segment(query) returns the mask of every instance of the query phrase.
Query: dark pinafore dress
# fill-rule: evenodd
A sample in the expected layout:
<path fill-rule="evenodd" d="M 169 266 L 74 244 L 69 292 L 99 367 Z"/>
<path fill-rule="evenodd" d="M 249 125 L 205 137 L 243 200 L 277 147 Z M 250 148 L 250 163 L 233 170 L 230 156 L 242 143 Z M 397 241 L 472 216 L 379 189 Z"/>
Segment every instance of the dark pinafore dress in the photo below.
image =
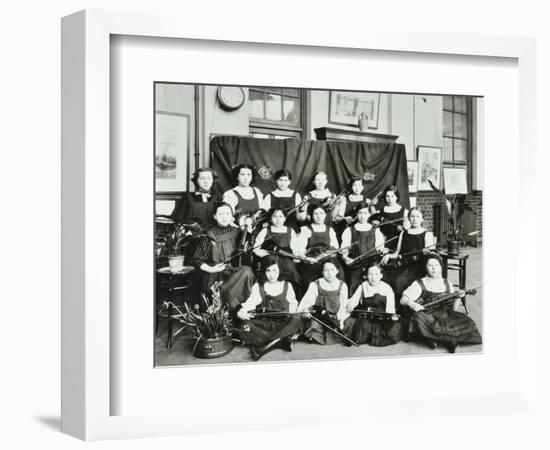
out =
<path fill-rule="evenodd" d="M 351 243 L 358 242 L 358 245 L 350 249 L 348 256 L 354 258 L 374 248 L 375 244 L 376 228 L 371 228 L 370 230 L 362 231 L 357 230 L 354 226 L 350 227 L 351 233 Z M 363 282 L 363 273 L 368 266 L 369 262 L 374 262 L 379 259 L 378 252 L 372 252 L 373 257 L 365 260 L 365 264 L 356 268 L 345 266 L 346 281 L 351 293 L 355 292 L 356 288 Z"/>
<path fill-rule="evenodd" d="M 273 339 L 285 337 L 303 333 L 304 328 L 303 321 L 297 316 L 290 316 L 288 317 L 251 319 L 253 320 L 243 321 L 240 328 L 240 335 L 249 344 L 255 346 L 263 346 Z M 256 313 L 267 312 L 272 312 L 289 311 L 289 304 L 287 298 L 289 283 L 285 281 L 283 291 L 278 295 L 274 296 L 267 294 L 263 283 L 259 287 L 260 294 L 262 301 L 255 309 Z"/>
<path fill-rule="evenodd" d="M 319 280 L 317 280 L 316 283 L 318 291 L 318 295 L 313 308 L 319 311 L 324 310 L 333 323 L 338 324 L 337 313 L 340 308 L 340 294 L 343 284 L 340 280 L 339 288 L 334 291 L 328 291 L 321 288 Z M 308 340 L 316 342 L 322 345 L 330 345 L 344 342 L 341 338 L 334 333 L 328 330 L 316 321 L 310 319 L 310 322 L 304 332 L 304 335 Z M 322 316 L 317 313 L 313 313 L 314 316 L 321 318 Z"/>
<path fill-rule="evenodd" d="M 362 198 L 364 199 L 357 201 L 351 201 L 348 194 L 346 197 L 346 205 L 344 213 L 344 217 L 349 217 L 354 216 L 353 212 L 355 207 L 359 205 L 365 205 L 364 195 Z M 338 242 L 341 243 L 341 236 L 344 231 L 348 226 L 347 222 L 344 219 L 340 222 L 334 224 L 334 229 L 337 236 Z"/>
<path fill-rule="evenodd" d="M 271 208 L 275 208 L 282 209 L 286 215 L 288 211 L 294 208 L 296 204 L 296 191 L 293 191 L 293 194 L 289 197 L 278 197 L 274 195 L 274 192 L 271 192 Z M 287 227 L 291 227 L 295 232 L 299 231 L 299 225 L 296 216 L 296 211 L 295 211 L 286 217 L 285 224 Z"/>
<path fill-rule="evenodd" d="M 423 277 L 425 273 L 425 266 L 424 268 L 425 256 L 421 253 L 405 256 L 401 259 L 391 260 L 385 269 L 383 278 L 386 283 L 390 284 L 395 293 L 396 299 L 400 299 L 403 292 L 414 281 Z M 422 250 L 425 246 L 425 241 L 426 231 L 416 235 L 410 234 L 405 230 L 402 234 L 402 239 L 400 253 L 402 255 Z"/>
<path fill-rule="evenodd" d="M 307 210 L 309 215 L 312 221 L 311 215 L 313 211 L 316 207 L 324 204 L 328 199 L 332 199 L 336 196 L 332 193 L 328 196 L 323 198 L 316 198 L 311 195 L 311 190 L 308 194 L 309 198 Z M 326 217 L 324 223 L 328 226 L 333 226 L 333 221 L 332 212 L 325 209 L 326 213 Z"/>
<path fill-rule="evenodd" d="M 325 231 L 318 232 L 313 229 L 311 225 L 307 225 L 311 232 L 306 248 L 306 254 L 311 257 L 315 257 L 327 250 L 333 249 L 330 245 L 330 232 L 331 228 L 327 225 Z M 299 272 L 302 279 L 303 287 L 306 290 L 309 283 L 316 279 L 321 277 L 322 263 L 310 264 L 304 263 L 300 263 L 299 268 Z"/>
<path fill-rule="evenodd" d="M 411 316 L 406 327 L 405 337 L 407 341 L 414 340 L 426 340 L 440 343 L 444 345 L 453 344 L 481 344 L 482 340 L 479 332 L 473 320 L 465 314 L 454 310 L 452 304 L 440 307 L 429 313 L 422 311 L 414 312 Z M 421 297 L 416 301 L 420 304 L 424 304 L 432 301 L 442 294 L 447 294 L 451 292 L 449 280 L 444 280 L 446 289 L 443 293 L 439 293 L 428 291 L 422 279 L 418 280 L 422 290 Z"/>
<path fill-rule="evenodd" d="M 210 274 L 205 273 L 207 285 L 205 291 L 207 292 L 215 281 L 222 281 L 221 293 L 222 299 L 231 309 L 235 308 L 248 298 L 252 286 L 255 281 L 255 277 L 251 268 L 245 265 L 237 267 L 231 265 L 238 258 L 234 258 L 231 262 L 227 264 L 227 268 L 222 272 Z M 210 230 L 207 230 L 206 234 L 213 242 L 211 248 L 211 257 L 207 264 L 214 266 L 225 261 L 237 251 L 240 234 L 240 229 L 232 227 L 231 230 L 219 236 L 215 234 Z"/>
<path fill-rule="evenodd" d="M 400 221 L 384 225 L 384 222 L 392 221 L 398 219 L 404 219 L 404 207 L 401 206 L 397 212 L 386 212 L 383 207 L 376 215 L 373 215 L 373 219 L 378 216 L 381 222 L 380 229 L 386 240 L 387 241 L 399 235 L 404 222 Z M 394 239 L 385 246 L 393 252 L 397 249 L 398 239 Z"/>
<path fill-rule="evenodd" d="M 372 346 L 381 347 L 395 344 L 401 339 L 401 322 L 387 319 L 378 319 L 362 317 L 358 317 L 352 312 L 350 316 L 344 323 L 344 333 L 359 344 L 368 344 Z M 355 309 L 370 309 L 377 312 L 386 312 L 387 297 L 377 293 L 369 297 L 365 297 L 365 289 L 363 286 L 361 300 Z"/>
<path fill-rule="evenodd" d="M 254 196 L 252 199 L 244 199 L 237 190 L 233 189 L 234 193 L 239 201 L 235 207 L 236 215 L 236 221 L 238 222 L 240 217 L 244 215 L 251 215 L 256 213 L 260 208 L 260 201 L 256 189 L 252 188 Z M 248 244 L 250 248 L 252 243 L 255 239 L 260 230 L 260 227 L 256 227 L 251 233 L 247 233 L 245 238 Z M 252 265 L 252 257 L 250 254 L 246 254 L 238 259 L 242 264 Z"/>
<path fill-rule="evenodd" d="M 279 258 L 280 278 L 291 282 L 295 291 L 297 298 L 301 298 L 302 293 L 302 280 L 295 263 L 292 258 L 281 256 Z M 268 228 L 264 243 L 261 248 L 268 250 L 280 249 L 288 253 L 292 253 L 290 245 L 292 229 L 287 226 L 287 231 L 284 233 L 279 233 L 273 232 L 271 227 Z"/>

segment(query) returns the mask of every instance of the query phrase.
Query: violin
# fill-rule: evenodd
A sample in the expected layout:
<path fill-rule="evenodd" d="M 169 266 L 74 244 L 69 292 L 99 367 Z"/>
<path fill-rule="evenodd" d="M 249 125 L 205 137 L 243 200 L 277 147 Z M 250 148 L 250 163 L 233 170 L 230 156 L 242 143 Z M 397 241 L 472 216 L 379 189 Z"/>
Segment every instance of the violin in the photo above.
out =
<path fill-rule="evenodd" d="M 456 299 L 459 298 L 460 293 L 461 292 L 457 291 L 452 293 L 446 294 L 441 294 L 431 301 L 427 303 L 420 303 L 424 307 L 423 312 L 430 313 L 436 309 L 443 306 L 447 306 L 453 304 Z M 477 295 L 477 288 L 465 290 L 465 295 Z"/>

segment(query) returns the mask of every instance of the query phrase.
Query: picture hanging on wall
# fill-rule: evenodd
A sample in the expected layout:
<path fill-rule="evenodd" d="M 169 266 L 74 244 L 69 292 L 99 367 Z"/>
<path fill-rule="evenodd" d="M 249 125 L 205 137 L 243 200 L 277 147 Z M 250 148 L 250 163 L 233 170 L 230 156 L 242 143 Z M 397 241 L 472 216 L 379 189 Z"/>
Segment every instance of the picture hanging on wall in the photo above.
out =
<path fill-rule="evenodd" d="M 418 146 L 417 154 L 418 166 L 418 174 L 419 178 L 418 183 L 418 191 L 430 191 L 432 190 L 428 180 L 431 181 L 436 188 L 441 189 L 441 175 L 442 153 L 441 147 Z"/>
<path fill-rule="evenodd" d="M 347 125 L 359 127 L 359 116 L 363 114 L 367 116 L 368 124 L 368 129 L 378 129 L 378 122 L 380 98 L 380 93 L 357 92 L 339 91 L 330 91 L 329 104 L 329 123 Z"/>
<path fill-rule="evenodd" d="M 413 193 L 417 192 L 418 182 L 418 161 L 407 161 L 408 184 L 409 189 L 409 193 Z"/>

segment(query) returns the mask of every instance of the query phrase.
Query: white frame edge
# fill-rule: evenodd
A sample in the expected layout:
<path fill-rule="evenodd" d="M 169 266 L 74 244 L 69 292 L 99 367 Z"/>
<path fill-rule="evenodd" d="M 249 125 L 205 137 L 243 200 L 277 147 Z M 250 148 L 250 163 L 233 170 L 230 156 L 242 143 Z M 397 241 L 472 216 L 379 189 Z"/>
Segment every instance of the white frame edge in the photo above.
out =
<path fill-rule="evenodd" d="M 110 97 L 109 92 L 110 38 L 111 34 L 237 41 L 427 53 L 507 57 L 519 60 L 519 103 L 520 119 L 530 114 L 531 120 L 520 120 L 519 148 L 536 148 L 536 94 L 535 71 L 536 52 L 534 39 L 433 33 L 365 32 L 329 36 L 321 32 L 313 32 L 298 38 L 289 33 L 284 39 L 278 30 L 265 27 L 261 31 L 218 27 L 203 27 L 200 21 L 190 22 L 183 30 L 180 19 L 171 15 L 87 10 L 62 18 L 62 327 L 62 432 L 87 440 L 158 435 L 181 434 L 186 431 L 178 421 L 169 419 L 162 425 L 147 426 L 147 417 L 115 417 L 109 415 L 109 332 L 91 342 L 90 329 L 109 329 L 109 242 L 110 214 L 109 119 Z M 524 221 L 535 223 L 534 200 L 527 195 L 535 182 L 528 174 L 536 172 L 536 161 L 533 153 L 520 160 L 520 195 L 523 200 Z M 524 355 L 525 368 L 521 382 L 522 395 L 520 400 L 534 407 L 536 396 L 536 347 Z M 537 305 L 536 290 L 534 286 L 529 297 L 524 298 L 526 305 L 518 314 L 529 314 Z M 520 260 L 536 261 L 536 249 L 532 246 L 522 246 L 518 251 Z M 532 335 L 521 339 L 532 339 L 537 333 L 533 330 Z"/>

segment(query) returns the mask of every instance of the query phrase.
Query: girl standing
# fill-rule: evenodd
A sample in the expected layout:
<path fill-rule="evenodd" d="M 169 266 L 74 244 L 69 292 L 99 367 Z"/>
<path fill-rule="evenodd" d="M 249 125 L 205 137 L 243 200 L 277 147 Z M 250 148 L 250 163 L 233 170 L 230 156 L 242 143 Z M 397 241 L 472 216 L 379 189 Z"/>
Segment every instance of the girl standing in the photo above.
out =
<path fill-rule="evenodd" d="M 313 188 L 306 196 L 308 199 L 307 207 L 305 206 L 300 210 L 297 216 L 299 221 L 311 221 L 312 217 L 313 209 L 319 206 L 325 206 L 327 212 L 324 223 L 331 225 L 333 220 L 333 207 L 332 202 L 335 201 L 336 196 L 327 188 L 328 180 L 326 172 L 321 171 L 314 174 L 313 181 Z M 326 208 L 329 204 L 331 208 Z"/>
<path fill-rule="evenodd" d="M 386 204 L 378 212 L 372 216 L 371 221 L 374 225 L 380 225 L 380 228 L 386 240 L 387 241 L 399 235 L 404 228 L 408 228 L 409 225 L 407 221 L 407 210 L 398 203 L 400 196 L 398 188 L 394 185 L 390 185 L 383 190 L 383 197 Z M 397 239 L 388 244 L 388 248 L 394 251 L 397 247 Z M 391 223 L 385 223 L 386 222 L 393 222 Z"/>
<path fill-rule="evenodd" d="M 340 239 L 344 230 L 354 222 L 356 217 L 354 213 L 360 205 L 370 206 L 371 202 L 363 193 L 364 187 L 363 177 L 355 176 L 348 181 L 346 195 L 337 203 L 334 220 L 335 225 L 334 227 L 338 238 Z"/>
<path fill-rule="evenodd" d="M 297 231 L 299 227 L 295 211 L 288 216 L 286 212 L 292 209 L 299 205 L 302 201 L 300 194 L 294 190 L 290 189 L 292 178 L 290 171 L 285 169 L 275 172 L 274 176 L 277 186 L 278 187 L 264 198 L 264 207 L 268 210 L 271 208 L 281 208 L 286 216 L 286 225 Z"/>

